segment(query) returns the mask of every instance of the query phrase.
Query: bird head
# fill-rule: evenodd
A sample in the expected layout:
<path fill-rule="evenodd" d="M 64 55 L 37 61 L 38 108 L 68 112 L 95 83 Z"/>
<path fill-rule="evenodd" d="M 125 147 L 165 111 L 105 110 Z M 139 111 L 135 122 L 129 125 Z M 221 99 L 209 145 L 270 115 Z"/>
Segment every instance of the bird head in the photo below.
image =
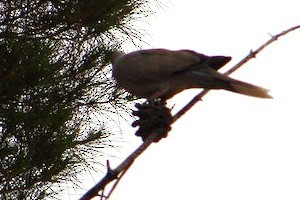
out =
<path fill-rule="evenodd" d="M 117 62 L 118 59 L 125 55 L 125 53 L 121 51 L 116 50 L 112 52 L 111 57 L 111 61 L 113 65 Z"/>

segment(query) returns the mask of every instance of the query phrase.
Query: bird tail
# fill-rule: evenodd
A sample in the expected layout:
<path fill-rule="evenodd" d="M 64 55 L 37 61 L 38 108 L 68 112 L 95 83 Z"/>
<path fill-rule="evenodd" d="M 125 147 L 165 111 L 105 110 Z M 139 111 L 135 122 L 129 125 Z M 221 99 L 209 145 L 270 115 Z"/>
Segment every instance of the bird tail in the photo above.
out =
<path fill-rule="evenodd" d="M 229 87 L 223 89 L 238 93 L 250 96 L 262 98 L 272 98 L 272 96 L 268 94 L 269 90 L 264 88 L 247 83 L 236 80 L 229 78 Z"/>
<path fill-rule="evenodd" d="M 244 82 L 231 78 L 216 71 L 210 68 L 194 71 L 195 74 L 197 74 L 197 83 L 198 85 L 208 89 L 222 89 L 245 95 L 261 98 L 272 98 L 272 96 L 268 94 L 269 90 L 255 85 Z"/>

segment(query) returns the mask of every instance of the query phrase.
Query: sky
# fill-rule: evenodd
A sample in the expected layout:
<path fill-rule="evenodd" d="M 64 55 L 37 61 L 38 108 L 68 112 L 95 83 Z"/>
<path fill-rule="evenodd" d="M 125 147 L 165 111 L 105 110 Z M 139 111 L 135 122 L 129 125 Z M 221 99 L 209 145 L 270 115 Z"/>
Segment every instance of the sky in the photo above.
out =
<path fill-rule="evenodd" d="M 299 120 L 300 112 L 300 92 L 298 87 L 300 83 L 299 75 L 300 69 L 300 29 L 287 35 L 275 42 L 236 72 L 231 77 L 270 89 L 274 99 L 260 99 L 223 91 L 212 91 L 199 102 L 187 113 L 173 125 L 168 137 L 153 145 L 140 156 L 119 183 L 110 200 L 119 200 L 124 199 L 137 200 L 170 199 L 174 200 L 187 199 L 216 200 L 222 199 L 239 200 L 261 200 L 300 199 L 300 124 Z M 230 0 L 225 1 L 219 0 L 202 1 L 188 0 L 183 1 L 177 0 L 168 1 L 160 0 L 163 4 L 157 9 L 157 13 L 141 25 L 149 33 L 144 37 L 148 44 L 144 44 L 142 48 L 190 49 L 208 55 L 216 55 L 233 56 L 232 61 L 224 67 L 223 71 L 228 69 L 246 56 L 251 49 L 255 49 L 268 40 L 271 36 L 291 27 L 300 24 L 299 4 L 297 0 L 276 0 L 272 1 L 260 0 L 246 1 Z M 122 123 L 124 144 L 119 150 L 117 159 L 111 161 L 111 166 L 116 166 L 132 151 L 141 143 L 140 139 L 134 136 L 135 129 L 131 128 L 129 123 Z M 194 89 L 183 92 L 167 102 L 177 111 L 198 93 L 200 89 Z M 93 175 L 93 180 L 86 184 L 87 190 L 103 177 L 105 173 Z M 131 46 L 124 47 L 127 52 L 138 50 Z M 69 195 L 69 199 L 78 199 L 78 195 Z"/>

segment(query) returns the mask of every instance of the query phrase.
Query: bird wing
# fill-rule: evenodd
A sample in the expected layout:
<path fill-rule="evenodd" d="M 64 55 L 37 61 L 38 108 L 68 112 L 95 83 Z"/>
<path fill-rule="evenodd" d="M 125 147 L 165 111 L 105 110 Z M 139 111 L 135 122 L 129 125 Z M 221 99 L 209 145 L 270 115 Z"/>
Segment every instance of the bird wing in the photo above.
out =
<path fill-rule="evenodd" d="M 156 81 L 160 81 L 169 78 L 173 74 L 177 72 L 188 70 L 192 66 L 197 63 L 201 60 L 201 55 L 193 51 L 185 50 L 174 51 L 170 50 L 162 49 L 151 49 L 147 50 L 142 50 L 133 52 L 125 55 L 120 58 L 115 65 L 116 70 L 128 79 L 138 82 Z"/>

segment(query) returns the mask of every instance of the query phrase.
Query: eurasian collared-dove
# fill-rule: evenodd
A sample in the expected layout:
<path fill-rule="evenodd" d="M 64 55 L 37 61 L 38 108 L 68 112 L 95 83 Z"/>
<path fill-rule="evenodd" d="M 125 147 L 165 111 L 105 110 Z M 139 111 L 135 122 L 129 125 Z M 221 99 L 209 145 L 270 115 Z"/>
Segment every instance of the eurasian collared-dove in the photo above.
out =
<path fill-rule="evenodd" d="M 148 50 L 140 50 L 126 54 L 118 51 L 114 52 L 112 56 L 113 76 L 121 86 L 134 95 L 149 99 L 161 98 L 163 100 L 169 99 L 176 94 L 186 89 L 193 88 L 222 89 L 246 95 L 263 98 L 272 98 L 268 93 L 267 89 L 233 79 L 226 76 L 216 71 L 219 69 L 232 59 L 231 57 L 219 56 L 214 56 L 210 57 L 190 50 L 183 50 L 175 51 L 164 49 L 150 49 Z"/>

